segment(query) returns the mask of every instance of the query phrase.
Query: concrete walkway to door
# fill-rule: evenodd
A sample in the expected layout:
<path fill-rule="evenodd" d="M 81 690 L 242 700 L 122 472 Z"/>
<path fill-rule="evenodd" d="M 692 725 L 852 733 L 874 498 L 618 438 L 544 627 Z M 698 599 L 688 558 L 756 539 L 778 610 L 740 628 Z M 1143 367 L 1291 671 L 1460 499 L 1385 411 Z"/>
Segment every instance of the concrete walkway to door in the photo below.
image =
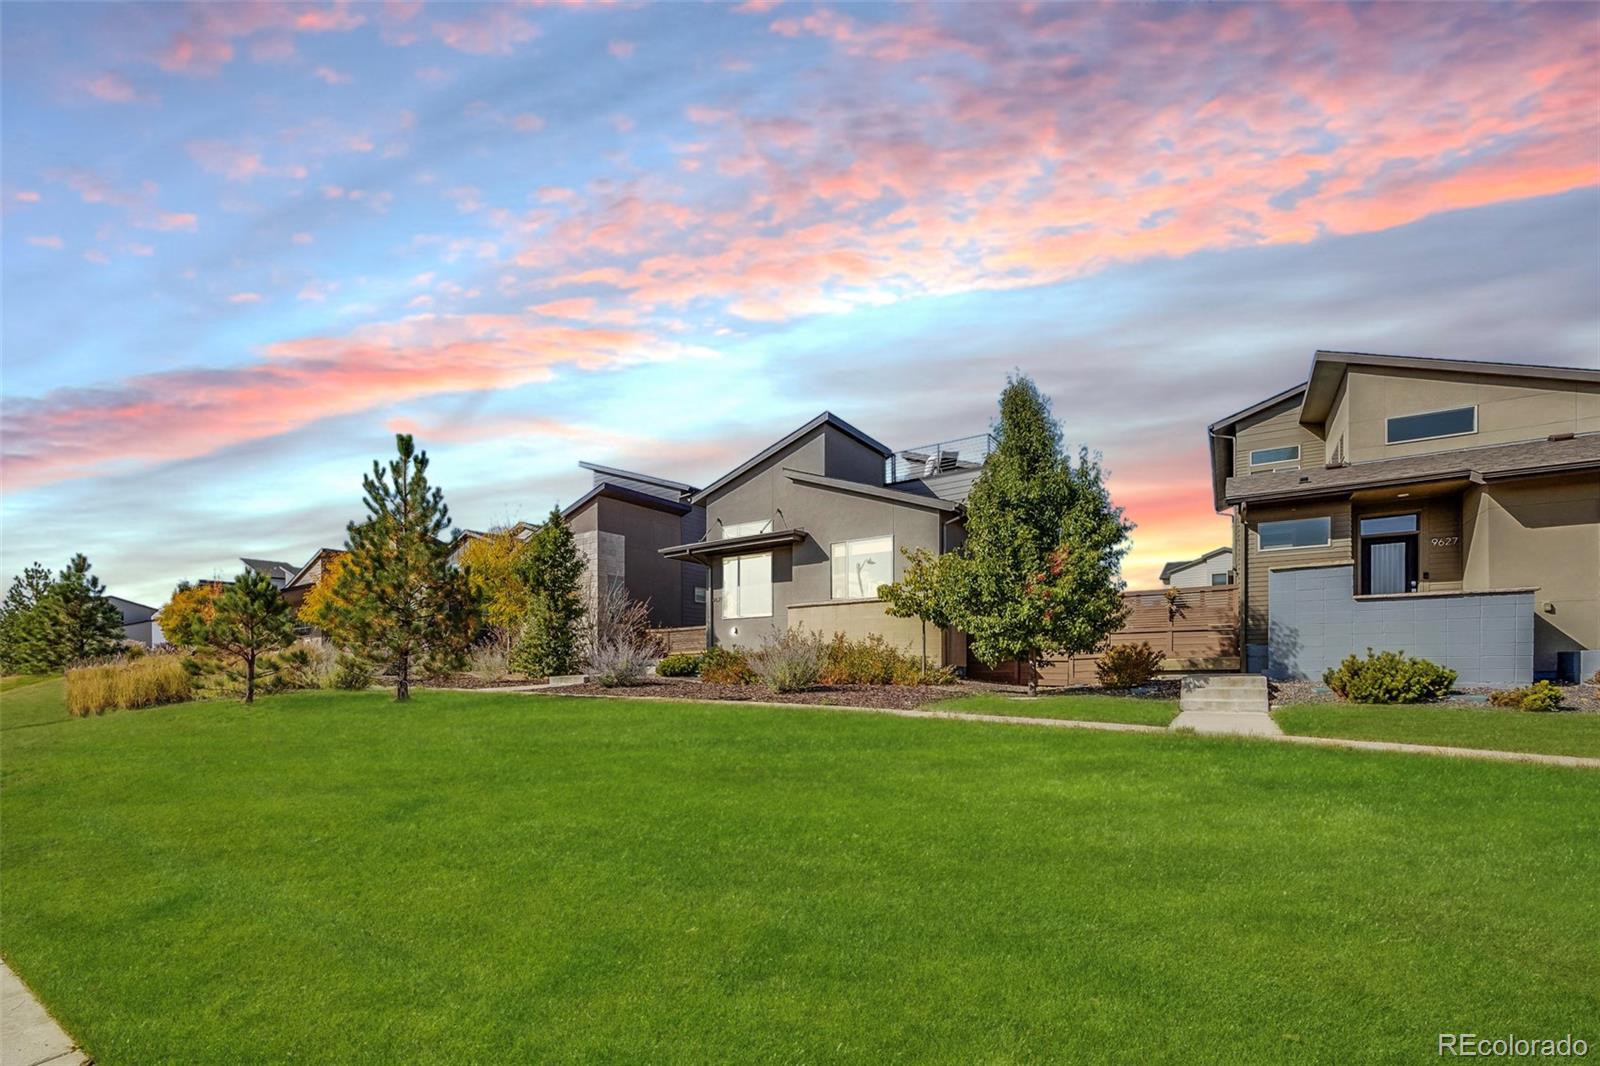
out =
<path fill-rule="evenodd" d="M 48 1013 L 7 964 L 0 960 L 0 1066 L 87 1066 L 91 1061 Z"/>

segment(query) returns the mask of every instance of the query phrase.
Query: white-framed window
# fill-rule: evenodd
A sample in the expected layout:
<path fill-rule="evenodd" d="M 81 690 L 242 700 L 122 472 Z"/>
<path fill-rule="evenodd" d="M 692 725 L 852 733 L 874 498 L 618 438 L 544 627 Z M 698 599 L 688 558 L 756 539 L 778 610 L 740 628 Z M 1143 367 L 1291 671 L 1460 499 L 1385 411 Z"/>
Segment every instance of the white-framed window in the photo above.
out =
<path fill-rule="evenodd" d="M 1269 551 L 1311 547 L 1325 547 L 1331 543 L 1331 518 L 1325 516 L 1320 517 L 1261 522 L 1258 527 L 1258 538 L 1260 550 Z"/>
<path fill-rule="evenodd" d="M 879 586 L 892 582 L 893 556 L 893 536 L 879 536 L 833 543 L 830 549 L 832 577 L 832 597 L 836 599 L 870 598 L 876 596 Z"/>
<path fill-rule="evenodd" d="M 722 535 L 724 539 L 767 533 L 772 531 L 772 517 L 765 519 L 746 522 L 723 524 L 722 529 Z"/>
<path fill-rule="evenodd" d="M 722 615 L 726 618 L 766 617 L 772 615 L 772 554 L 768 552 L 723 558 L 722 566 L 723 580 Z"/>
<path fill-rule="evenodd" d="M 1251 467 L 1270 466 L 1291 462 L 1298 462 L 1301 456 L 1301 450 L 1299 445 L 1286 446 L 1252 450 L 1249 454 L 1249 463 Z"/>
<path fill-rule="evenodd" d="M 1473 405 L 1464 407 L 1391 417 L 1386 421 L 1386 443 L 1394 444 L 1477 433 L 1477 406 Z"/>

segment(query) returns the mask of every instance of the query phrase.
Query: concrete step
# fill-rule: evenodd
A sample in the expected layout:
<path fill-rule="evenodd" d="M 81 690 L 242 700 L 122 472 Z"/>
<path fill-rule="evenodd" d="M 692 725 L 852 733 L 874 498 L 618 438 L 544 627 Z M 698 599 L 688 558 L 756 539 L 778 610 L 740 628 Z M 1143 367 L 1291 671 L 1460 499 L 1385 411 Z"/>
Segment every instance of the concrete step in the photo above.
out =
<path fill-rule="evenodd" d="M 1170 726 L 1172 730 L 1191 730 L 1199 734 L 1264 736 L 1281 735 L 1282 731 L 1269 715 L 1253 711 L 1244 712 L 1234 711 L 1190 710 L 1186 709 L 1180 713 Z"/>
<path fill-rule="evenodd" d="M 1246 695 L 1185 695 L 1180 700 L 1181 709 L 1214 710 L 1234 710 L 1267 713 L 1268 707 L 1264 696 L 1253 697 Z"/>
<path fill-rule="evenodd" d="M 1194 691 L 1241 691 L 1266 693 L 1267 687 L 1266 677 L 1258 674 L 1222 674 L 1218 675 L 1195 675 L 1185 676 L 1181 681 L 1181 689 L 1185 694 Z"/>

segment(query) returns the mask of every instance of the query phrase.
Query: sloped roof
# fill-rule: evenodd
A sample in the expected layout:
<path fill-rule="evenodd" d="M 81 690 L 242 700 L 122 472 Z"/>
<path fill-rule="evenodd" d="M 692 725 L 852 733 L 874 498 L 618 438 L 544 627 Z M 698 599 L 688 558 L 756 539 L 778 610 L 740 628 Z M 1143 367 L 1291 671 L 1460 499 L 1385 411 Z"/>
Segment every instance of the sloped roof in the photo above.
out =
<path fill-rule="evenodd" d="M 596 485 L 561 511 L 563 518 L 567 519 L 593 500 L 603 496 L 645 507 L 666 511 L 679 515 L 688 513 L 693 507 L 686 503 L 608 482 L 603 482 Z"/>
<path fill-rule="evenodd" d="M 609 475 L 613 477 L 656 485 L 664 488 L 692 494 L 698 491 L 695 486 L 657 476 L 580 460 L 578 464 L 580 468 L 589 470 L 604 476 Z"/>
<path fill-rule="evenodd" d="M 691 502 L 699 504 L 711 493 L 724 486 L 824 425 L 830 426 L 852 437 L 868 447 L 875 450 L 886 459 L 893 455 L 893 450 L 829 411 L 825 411 L 744 462 L 694 495 Z"/>
<path fill-rule="evenodd" d="M 1199 557 L 1190 560 L 1167 562 L 1160 574 L 1159 580 L 1166 582 L 1173 572 L 1191 567 L 1207 561 L 1222 554 L 1232 552 L 1232 547 L 1224 546 L 1212 550 Z"/>
<path fill-rule="evenodd" d="M 1505 478 L 1600 468 L 1600 434 L 1585 434 L 1571 437 L 1486 446 L 1361 463 L 1332 468 L 1316 468 L 1227 477 L 1224 500 L 1231 504 L 1343 494 L 1373 488 L 1460 479 L 1482 483 Z"/>
<path fill-rule="evenodd" d="M 782 473 L 794 482 L 888 501 L 897 504 L 953 513 L 959 511 L 961 507 L 959 503 L 928 493 L 918 493 L 900 489 L 829 477 L 785 468 Z"/>

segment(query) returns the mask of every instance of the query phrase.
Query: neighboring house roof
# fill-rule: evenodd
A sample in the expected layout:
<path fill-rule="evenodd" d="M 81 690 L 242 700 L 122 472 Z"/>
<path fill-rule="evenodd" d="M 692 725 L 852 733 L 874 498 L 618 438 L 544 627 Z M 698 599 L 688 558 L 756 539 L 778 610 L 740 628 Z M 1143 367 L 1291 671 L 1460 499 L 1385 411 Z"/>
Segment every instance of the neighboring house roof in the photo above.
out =
<path fill-rule="evenodd" d="M 1230 477 L 1226 481 L 1224 496 L 1226 503 L 1251 503 L 1349 493 L 1364 489 L 1460 479 L 1481 483 L 1512 477 L 1539 475 L 1600 468 L 1600 434 L 1585 434 L 1569 437 L 1487 446 L 1367 462 L 1335 468 L 1316 468 Z"/>
<path fill-rule="evenodd" d="M 306 563 L 293 573 L 292 577 L 285 583 L 284 588 L 291 588 L 300 584 L 307 573 L 326 557 L 333 557 L 345 555 L 346 551 L 342 549 L 322 548 L 317 551 Z"/>
<path fill-rule="evenodd" d="M 581 461 L 577 464 L 582 468 L 599 474 L 652 484 L 684 493 L 692 494 L 698 491 L 695 486 L 653 475 L 611 467 L 587 461 Z"/>
<path fill-rule="evenodd" d="M 921 494 L 899 489 L 834 478 L 786 468 L 782 471 L 790 480 L 795 482 L 889 501 L 898 504 L 951 513 L 959 511 L 961 507 L 960 503 L 929 494 Z"/>
<path fill-rule="evenodd" d="M 138 624 L 152 619 L 158 612 L 158 608 L 153 607 L 113 595 L 108 595 L 104 598 L 118 609 L 121 616 L 123 625 Z"/>
<path fill-rule="evenodd" d="M 240 561 L 249 568 L 258 572 L 270 575 L 275 571 L 281 571 L 290 575 L 294 574 L 298 568 L 294 564 L 286 562 L 241 557 Z"/>
<path fill-rule="evenodd" d="M 1222 554 L 1231 554 L 1233 548 L 1225 546 L 1210 551 L 1197 558 L 1183 561 L 1167 562 L 1160 574 L 1159 580 L 1166 583 L 1174 572 L 1186 569 L 1208 561 Z"/>
<path fill-rule="evenodd" d="M 894 455 L 893 450 L 830 412 L 825 411 L 744 462 L 694 495 L 691 502 L 699 504 L 710 494 L 746 473 L 824 425 L 830 426 L 852 437 L 880 454 L 886 459 Z"/>
<path fill-rule="evenodd" d="M 678 515 L 686 514 L 694 509 L 690 504 L 602 481 L 561 511 L 563 518 L 568 520 L 579 510 L 601 496 L 641 506 L 665 511 Z"/>
<path fill-rule="evenodd" d="M 719 556 L 739 554 L 795 544 L 804 540 L 807 534 L 801 529 L 790 529 L 729 538 L 717 539 L 665 547 L 658 550 L 663 557 L 704 563 Z"/>

